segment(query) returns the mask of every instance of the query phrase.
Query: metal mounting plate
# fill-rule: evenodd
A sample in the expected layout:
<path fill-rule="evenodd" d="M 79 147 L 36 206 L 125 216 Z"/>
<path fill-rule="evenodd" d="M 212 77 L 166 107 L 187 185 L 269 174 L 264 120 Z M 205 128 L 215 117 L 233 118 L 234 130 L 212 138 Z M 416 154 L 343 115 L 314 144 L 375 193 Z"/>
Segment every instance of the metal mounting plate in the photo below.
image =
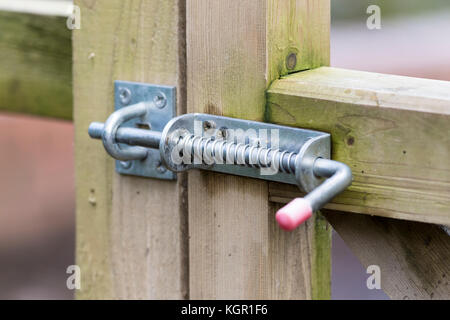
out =
<path fill-rule="evenodd" d="M 271 136 L 274 131 L 278 133 L 278 147 L 280 150 L 297 153 L 301 151 L 303 146 L 310 145 L 314 148 L 313 160 L 317 157 L 328 159 L 330 158 L 330 134 L 306 129 L 289 127 L 272 124 L 205 114 L 186 114 L 173 119 L 166 127 L 163 133 L 163 141 L 173 133 L 179 130 L 185 130 L 198 136 L 208 137 L 219 132 L 225 132 L 225 136 L 229 129 L 235 130 L 239 130 L 244 133 L 244 137 L 240 137 L 248 143 L 256 136 L 249 133 L 256 133 L 257 141 L 265 146 L 272 147 L 270 138 L 266 141 L 261 141 L 261 133 L 268 133 L 267 137 Z M 298 185 L 295 175 L 286 173 L 279 171 L 275 174 L 271 175 L 262 175 L 260 169 L 236 165 L 218 164 L 214 164 L 210 166 L 202 165 L 184 165 L 178 166 L 173 164 L 170 160 L 170 155 L 172 151 L 169 147 L 164 150 L 163 162 L 174 171 L 183 171 L 191 168 L 195 168 L 248 177 L 291 184 Z M 307 181 L 300 180 L 301 184 L 300 187 L 305 191 L 309 191 L 321 183 L 324 179 L 312 176 L 312 166 L 304 169 L 309 173 L 303 175 Z M 305 152 L 303 160 L 310 157 L 310 148 L 307 148 Z M 210 127 L 212 128 L 207 130 L 204 129 Z M 226 136 L 224 140 L 229 140 Z"/>
<path fill-rule="evenodd" d="M 125 127 L 149 129 L 161 132 L 169 121 L 176 116 L 176 88 L 172 86 L 166 86 L 126 81 L 115 81 L 114 91 L 115 109 L 116 110 L 135 104 L 142 102 L 151 102 L 149 110 L 147 114 L 137 119 L 133 119 L 122 124 L 121 127 Z M 159 150 L 148 148 L 148 154 L 147 158 L 143 160 L 123 161 L 116 161 L 116 172 L 122 174 L 170 180 L 176 180 L 176 174 L 161 165 L 161 159 Z M 119 144 L 120 146 L 126 147 L 126 145 Z"/>

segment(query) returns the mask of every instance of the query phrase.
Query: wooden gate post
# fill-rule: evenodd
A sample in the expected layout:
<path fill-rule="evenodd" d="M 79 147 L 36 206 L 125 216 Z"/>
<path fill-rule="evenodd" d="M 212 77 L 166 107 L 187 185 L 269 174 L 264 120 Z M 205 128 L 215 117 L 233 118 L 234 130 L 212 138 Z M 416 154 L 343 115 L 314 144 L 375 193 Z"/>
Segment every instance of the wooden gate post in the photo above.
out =
<path fill-rule="evenodd" d="M 185 13 L 184 1 L 174 0 L 133 1 L 128 0 L 74 1 L 81 8 L 81 29 L 74 31 L 73 41 L 74 53 L 74 104 L 77 204 L 77 263 L 81 268 L 81 288 L 77 298 L 117 298 L 178 299 L 187 297 L 187 243 L 186 232 L 187 208 L 185 200 L 185 177 L 179 174 L 177 182 L 148 179 L 119 175 L 115 173 L 112 159 L 104 151 L 98 141 L 93 141 L 87 134 L 88 126 L 91 121 L 104 121 L 113 110 L 113 80 L 126 80 L 177 86 L 178 113 L 183 113 L 185 109 L 185 33 L 184 29 Z"/>
<path fill-rule="evenodd" d="M 382 288 L 391 298 L 434 299 L 449 299 L 450 287 L 446 278 L 450 271 L 450 239 L 442 228 L 435 225 L 390 219 L 384 217 L 429 222 L 446 225 L 450 224 L 450 203 L 449 199 L 450 163 L 441 159 L 449 159 L 450 151 L 445 139 L 449 136 L 450 82 L 396 76 L 333 68 L 324 67 L 300 73 L 275 81 L 267 92 L 268 102 L 267 114 L 270 121 L 278 124 L 298 126 L 328 132 L 332 135 L 332 159 L 346 163 L 353 170 L 353 183 L 348 189 L 328 203 L 324 208 L 349 212 L 343 214 L 329 213 L 325 216 L 364 266 L 377 265 L 381 269 Z M 270 199 L 275 202 L 287 202 L 298 195 L 298 188 L 281 184 L 271 183 L 269 187 Z"/>
<path fill-rule="evenodd" d="M 224 299 L 284 298 L 293 299 L 330 298 L 330 252 L 331 230 L 320 214 L 293 233 L 281 232 L 275 222 L 274 214 L 278 206 L 268 201 L 268 186 L 267 182 L 226 175 L 196 171 L 189 174 L 190 298 L 195 299 L 213 298 Z M 329 64 L 330 1 L 326 0 L 291 0 L 287 1 L 265 0 L 192 0 L 187 2 L 187 66 L 188 112 L 200 112 L 263 121 L 266 107 L 265 91 L 272 81 L 284 75 Z"/>

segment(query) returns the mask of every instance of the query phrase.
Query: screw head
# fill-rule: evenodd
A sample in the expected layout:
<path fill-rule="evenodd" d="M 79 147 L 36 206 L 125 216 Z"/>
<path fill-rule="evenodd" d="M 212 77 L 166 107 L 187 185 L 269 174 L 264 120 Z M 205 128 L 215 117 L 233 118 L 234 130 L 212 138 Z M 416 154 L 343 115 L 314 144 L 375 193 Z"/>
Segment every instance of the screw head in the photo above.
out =
<path fill-rule="evenodd" d="M 222 139 L 226 140 L 228 136 L 228 132 L 227 128 L 223 127 L 221 127 L 217 132 L 217 137 L 220 139 Z"/>
<path fill-rule="evenodd" d="M 203 130 L 206 131 L 213 129 L 216 127 L 215 123 L 212 121 L 208 121 L 208 120 L 203 122 Z"/>
<path fill-rule="evenodd" d="M 155 103 L 156 107 L 161 109 L 165 107 L 167 103 L 167 100 L 164 94 L 162 93 L 158 93 L 158 94 L 154 96 L 153 101 Z"/>
<path fill-rule="evenodd" d="M 119 96 L 120 102 L 124 105 L 128 105 L 131 101 L 131 91 L 127 88 L 119 88 Z"/>
<path fill-rule="evenodd" d="M 125 169 L 130 169 L 132 165 L 132 162 L 130 161 L 120 161 L 119 163 L 122 168 Z"/>
<path fill-rule="evenodd" d="M 157 165 L 156 170 L 159 172 L 157 173 L 164 174 L 167 170 L 164 165 L 160 162 Z"/>

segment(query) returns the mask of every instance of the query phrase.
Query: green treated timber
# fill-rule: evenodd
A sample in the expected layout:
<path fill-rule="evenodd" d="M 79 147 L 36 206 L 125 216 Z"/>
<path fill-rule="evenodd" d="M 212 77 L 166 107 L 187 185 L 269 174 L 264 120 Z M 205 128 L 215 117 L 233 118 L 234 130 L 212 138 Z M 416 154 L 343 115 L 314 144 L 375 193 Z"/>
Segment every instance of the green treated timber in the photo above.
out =
<path fill-rule="evenodd" d="M 22 113 L 71 120 L 72 116 L 72 55 L 71 32 L 66 26 L 66 18 L 60 17 L 43 16 L 19 13 L 0 12 L 0 111 Z"/>
<path fill-rule="evenodd" d="M 268 201 L 268 182 L 206 172 L 192 171 L 189 175 L 189 274 L 191 299 L 330 299 L 331 259 L 330 255 L 331 229 L 324 218 L 318 215 L 292 233 L 286 233 L 280 229 L 274 218 L 279 205 Z M 266 91 L 272 82 L 287 74 L 329 64 L 329 42 L 330 2 L 326 0 L 226 0 L 196 0 L 187 2 L 187 112 L 199 112 L 222 115 L 237 118 L 262 121 L 266 118 Z"/>
<path fill-rule="evenodd" d="M 351 186 L 325 206 L 329 209 L 407 220 L 450 225 L 450 143 L 450 82 L 379 74 L 334 68 L 323 67 L 317 69 L 294 74 L 274 82 L 268 93 L 268 120 L 275 123 L 312 129 L 332 133 L 332 158 L 345 163 L 351 167 L 354 179 Z M 287 202 L 298 194 L 298 190 L 286 185 L 270 184 L 270 200 L 277 202 Z"/>

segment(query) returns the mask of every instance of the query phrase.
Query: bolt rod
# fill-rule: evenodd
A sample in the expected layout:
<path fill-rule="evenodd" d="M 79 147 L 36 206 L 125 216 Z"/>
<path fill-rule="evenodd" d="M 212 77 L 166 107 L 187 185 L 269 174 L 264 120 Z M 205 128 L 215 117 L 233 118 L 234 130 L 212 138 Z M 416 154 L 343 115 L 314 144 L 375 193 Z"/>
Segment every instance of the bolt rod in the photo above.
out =
<path fill-rule="evenodd" d="M 133 146 L 138 146 L 158 149 L 162 135 L 160 132 L 156 131 L 125 127 L 119 128 L 116 133 L 115 139 L 118 143 L 122 143 Z M 231 142 L 227 142 L 227 146 L 230 145 L 230 148 L 222 148 L 224 163 L 226 163 L 227 156 L 226 151 L 234 154 L 245 148 L 244 155 L 245 161 L 242 165 L 250 166 L 250 154 L 251 150 L 249 145 L 239 145 Z M 283 154 L 281 166 L 292 173 L 295 173 L 295 163 L 297 154 L 288 152 Z M 98 139 L 102 139 L 104 123 L 94 122 L 89 125 L 89 134 L 91 138 Z M 280 152 L 276 150 L 270 150 L 267 154 L 267 158 L 269 161 L 269 166 L 273 153 L 276 152 L 275 162 L 279 163 Z M 266 148 L 256 147 L 252 150 L 264 150 L 260 153 L 261 157 L 265 154 Z M 255 165 L 258 167 L 265 167 L 260 163 L 264 163 L 261 159 L 257 159 Z M 236 157 L 234 157 L 233 164 L 239 164 Z M 202 152 L 205 145 L 203 141 L 202 146 Z M 212 140 L 205 144 L 208 145 Z"/>
<path fill-rule="evenodd" d="M 343 163 L 327 159 L 319 158 L 314 162 L 313 172 L 316 176 L 328 178 L 324 182 L 305 196 L 305 197 L 311 204 L 312 210 L 314 211 L 318 210 L 340 193 L 346 189 L 352 183 L 352 173 L 350 168 Z"/>
<path fill-rule="evenodd" d="M 268 150 L 267 148 L 255 147 L 252 153 L 251 146 L 243 144 L 239 145 L 232 142 L 227 142 L 222 145 L 219 142 L 215 147 L 213 139 L 206 139 L 200 140 L 197 144 L 198 152 L 192 140 L 196 139 L 194 135 L 188 138 L 192 141 L 189 145 L 192 154 L 196 155 L 198 154 L 203 155 L 206 151 L 208 155 L 219 153 L 221 160 L 227 159 L 228 153 L 232 154 L 232 163 L 245 165 L 251 167 L 250 160 L 251 156 L 254 163 L 256 167 L 263 167 L 267 159 L 271 160 L 274 155 L 273 161 L 278 164 L 280 169 L 295 174 L 297 153 L 287 152 L 283 153 L 278 150 Z M 318 177 L 324 177 L 328 178 L 319 186 L 306 195 L 305 199 L 310 202 L 312 210 L 315 211 L 322 207 L 338 194 L 345 190 L 351 184 L 352 176 L 350 168 L 343 163 L 327 159 L 318 158 L 314 161 L 313 170 L 314 174 Z M 245 159 L 245 163 L 237 163 L 237 157 L 241 152 Z M 255 153 L 260 156 L 252 157 Z M 267 158 L 264 156 L 267 150 Z M 257 151 L 262 149 L 262 153 Z"/>
<path fill-rule="evenodd" d="M 134 146 L 139 146 L 151 148 L 158 149 L 162 134 L 157 131 L 148 130 L 133 128 L 126 127 L 122 127 L 117 130 L 116 134 L 115 139 L 118 143 L 122 143 Z M 102 136 L 104 128 L 104 123 L 94 122 L 89 125 L 89 134 L 91 138 L 98 139 L 102 139 Z"/>
<path fill-rule="evenodd" d="M 319 159 L 315 161 L 313 170 L 316 176 L 330 178 L 325 181 L 317 188 L 305 196 L 313 205 L 313 211 L 317 210 L 330 201 L 330 199 L 344 190 L 351 182 L 351 172 L 348 166 L 342 163 L 327 159 Z M 120 143 L 124 143 L 129 145 L 146 147 L 155 149 L 159 148 L 161 137 L 161 133 L 156 131 L 124 127 L 118 129 L 116 133 L 116 141 Z M 89 134 L 92 138 L 101 139 L 104 126 L 104 123 L 94 122 L 89 126 Z M 286 166 L 288 161 L 291 172 L 295 173 L 295 162 L 297 154 L 293 153 L 290 158 L 290 153 L 283 154 L 283 166 Z M 235 148 L 246 147 L 245 158 L 245 164 L 248 165 L 250 154 L 248 145 L 239 146 L 235 144 L 227 151 L 235 152 Z M 223 159 L 226 159 L 226 148 L 221 148 L 224 152 Z M 204 147 L 210 143 L 202 142 L 202 153 Z M 267 158 L 271 159 L 271 153 L 275 151 L 270 151 Z"/>
<path fill-rule="evenodd" d="M 297 153 L 269 149 L 261 147 L 253 147 L 247 144 L 237 144 L 233 142 L 217 141 L 210 138 L 198 137 L 190 135 L 176 138 L 175 144 L 191 152 L 192 156 L 203 155 L 204 151 L 211 156 L 211 160 L 217 161 L 216 155 L 226 162 L 230 159 L 226 156 L 232 154 L 231 160 L 233 164 L 258 167 L 264 167 L 275 161 L 284 172 L 295 174 L 296 168 Z M 327 177 L 325 181 L 309 193 L 302 199 L 295 200 L 277 212 L 277 220 L 284 229 L 291 230 L 311 215 L 315 211 L 322 207 L 350 185 L 352 180 L 352 173 L 348 166 L 339 162 L 327 159 L 317 158 L 314 163 L 313 168 L 314 174 L 319 177 Z M 162 136 L 160 132 L 149 130 L 125 127 L 118 127 L 114 135 L 115 142 L 136 146 L 159 149 Z M 93 122 L 89 127 L 89 134 L 91 138 L 104 139 L 104 131 L 105 127 L 104 123 Z M 251 164 L 251 160 L 257 163 Z"/>

